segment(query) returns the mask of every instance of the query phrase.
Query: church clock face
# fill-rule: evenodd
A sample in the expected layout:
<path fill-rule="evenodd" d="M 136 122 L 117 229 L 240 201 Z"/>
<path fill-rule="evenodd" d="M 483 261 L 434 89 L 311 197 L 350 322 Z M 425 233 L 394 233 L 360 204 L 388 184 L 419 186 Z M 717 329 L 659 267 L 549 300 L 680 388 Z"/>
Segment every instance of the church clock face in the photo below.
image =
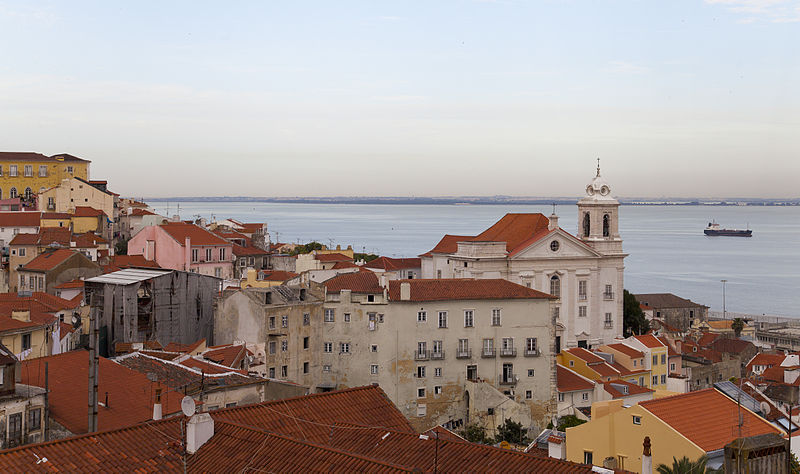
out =
<path fill-rule="evenodd" d="M 552 242 L 551 240 L 550 247 L 551 251 L 555 252 L 559 250 L 560 246 L 560 245 L 559 241 L 555 240 L 553 240 Z"/>

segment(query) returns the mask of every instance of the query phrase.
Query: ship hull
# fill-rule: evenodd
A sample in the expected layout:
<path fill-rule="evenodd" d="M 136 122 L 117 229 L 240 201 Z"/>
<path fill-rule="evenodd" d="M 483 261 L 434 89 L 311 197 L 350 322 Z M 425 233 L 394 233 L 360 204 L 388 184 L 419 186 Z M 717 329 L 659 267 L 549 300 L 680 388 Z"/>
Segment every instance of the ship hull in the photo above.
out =
<path fill-rule="evenodd" d="M 710 236 L 723 236 L 746 237 L 752 237 L 752 230 L 733 230 L 721 229 L 717 230 L 713 229 L 705 229 L 704 231 L 705 235 Z"/>

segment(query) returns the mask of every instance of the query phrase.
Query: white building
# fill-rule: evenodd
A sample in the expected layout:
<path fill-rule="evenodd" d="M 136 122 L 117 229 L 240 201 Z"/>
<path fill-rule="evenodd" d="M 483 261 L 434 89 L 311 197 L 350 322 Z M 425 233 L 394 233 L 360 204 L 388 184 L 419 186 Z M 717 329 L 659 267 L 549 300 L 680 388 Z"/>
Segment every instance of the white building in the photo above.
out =
<path fill-rule="evenodd" d="M 558 324 L 556 346 L 557 352 L 562 347 L 589 347 L 610 343 L 623 332 L 622 322 L 624 255 L 618 228 L 619 202 L 611 196 L 611 188 L 601 176 L 599 166 L 596 175 L 586 188 L 586 195 L 578 202 L 579 236 L 574 236 L 558 226 L 558 217 L 554 214 L 548 218 L 539 213 L 523 214 L 507 214 L 492 226 L 476 236 L 447 235 L 430 251 L 422 255 L 422 278 L 501 278 L 552 294 L 558 298 L 553 309 Z"/>

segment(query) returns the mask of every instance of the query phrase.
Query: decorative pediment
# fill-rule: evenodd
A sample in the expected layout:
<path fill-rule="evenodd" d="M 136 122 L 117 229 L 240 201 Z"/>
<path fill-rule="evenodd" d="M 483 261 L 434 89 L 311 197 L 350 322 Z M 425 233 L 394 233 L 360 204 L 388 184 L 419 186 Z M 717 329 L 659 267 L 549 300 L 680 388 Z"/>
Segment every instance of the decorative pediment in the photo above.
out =
<path fill-rule="evenodd" d="M 559 228 L 543 236 L 512 256 L 511 259 L 518 260 L 548 258 L 592 258 L 602 256 L 598 252 L 564 230 Z"/>

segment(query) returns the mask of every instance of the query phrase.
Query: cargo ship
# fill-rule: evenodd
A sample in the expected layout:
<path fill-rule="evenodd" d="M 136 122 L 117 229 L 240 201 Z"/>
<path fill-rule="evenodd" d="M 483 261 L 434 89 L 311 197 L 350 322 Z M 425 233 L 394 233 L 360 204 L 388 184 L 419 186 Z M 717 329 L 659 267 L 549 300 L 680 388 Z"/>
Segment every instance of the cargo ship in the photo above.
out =
<path fill-rule="evenodd" d="M 747 230 L 735 229 L 728 229 L 720 228 L 719 224 L 714 222 L 710 222 L 707 227 L 704 231 L 705 235 L 710 236 L 725 236 L 748 237 L 752 237 L 752 230 L 748 229 Z"/>

